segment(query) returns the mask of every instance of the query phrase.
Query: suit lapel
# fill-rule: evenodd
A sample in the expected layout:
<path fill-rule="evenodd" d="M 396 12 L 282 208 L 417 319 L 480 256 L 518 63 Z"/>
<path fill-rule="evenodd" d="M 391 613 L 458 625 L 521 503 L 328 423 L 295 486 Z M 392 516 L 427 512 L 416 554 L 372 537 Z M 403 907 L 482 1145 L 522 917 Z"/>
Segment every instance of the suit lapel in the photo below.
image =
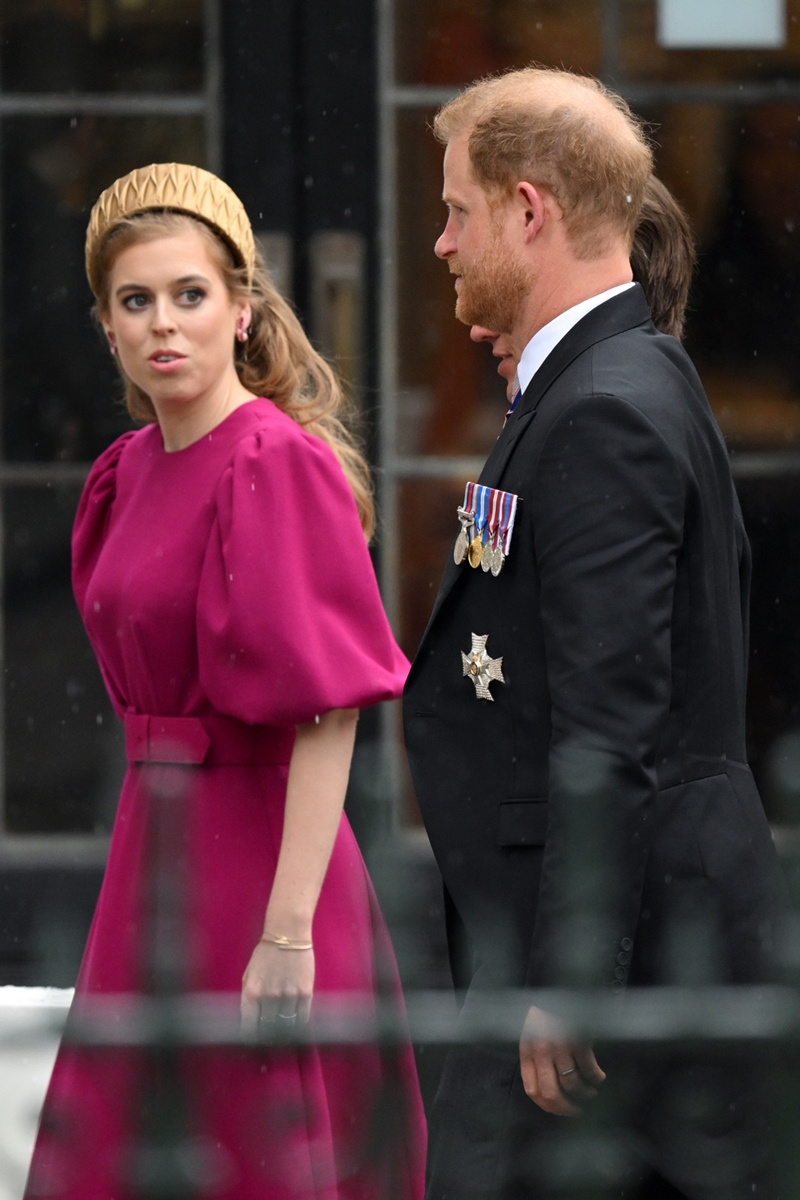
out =
<path fill-rule="evenodd" d="M 584 352 L 604 340 L 650 320 L 650 315 L 640 286 L 636 285 L 631 289 L 613 298 L 591 311 L 576 324 L 555 347 L 536 373 L 520 400 L 516 410 L 504 428 L 482 470 L 479 482 L 494 487 L 499 485 L 506 466 L 520 438 L 535 415 L 540 401 L 559 376 Z"/>
<path fill-rule="evenodd" d="M 650 315 L 641 286 L 637 285 L 592 310 L 576 324 L 556 346 L 536 373 L 521 398 L 516 409 L 502 430 L 483 467 L 478 482 L 493 487 L 499 487 L 507 464 L 519 441 L 535 417 L 540 402 L 550 387 L 575 359 L 593 346 L 611 337 L 649 321 Z M 469 576 L 470 567 L 465 563 L 457 566 L 450 554 L 430 618 L 420 644 L 421 648 L 446 597 L 459 580 Z"/>

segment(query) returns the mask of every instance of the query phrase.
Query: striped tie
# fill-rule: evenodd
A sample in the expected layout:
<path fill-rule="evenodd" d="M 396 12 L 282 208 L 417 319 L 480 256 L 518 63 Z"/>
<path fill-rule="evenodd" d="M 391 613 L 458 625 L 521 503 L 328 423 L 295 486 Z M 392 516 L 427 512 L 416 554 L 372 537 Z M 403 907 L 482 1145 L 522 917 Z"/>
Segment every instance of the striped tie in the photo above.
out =
<path fill-rule="evenodd" d="M 515 372 L 512 389 L 512 398 L 510 406 L 505 416 L 504 424 L 505 424 L 514 411 L 518 402 L 522 391 L 517 373 Z"/>

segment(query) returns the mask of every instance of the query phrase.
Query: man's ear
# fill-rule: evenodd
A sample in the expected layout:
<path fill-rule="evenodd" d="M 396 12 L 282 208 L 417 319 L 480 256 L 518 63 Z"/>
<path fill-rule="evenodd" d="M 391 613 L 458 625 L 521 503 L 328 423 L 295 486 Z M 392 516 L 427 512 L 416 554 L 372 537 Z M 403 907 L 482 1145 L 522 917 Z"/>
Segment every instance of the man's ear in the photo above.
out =
<path fill-rule="evenodd" d="M 538 234 L 544 224 L 547 217 L 548 208 L 544 192 L 532 184 L 521 180 L 515 187 L 515 200 L 522 212 L 524 222 L 525 238 L 526 242 L 531 242 Z"/>

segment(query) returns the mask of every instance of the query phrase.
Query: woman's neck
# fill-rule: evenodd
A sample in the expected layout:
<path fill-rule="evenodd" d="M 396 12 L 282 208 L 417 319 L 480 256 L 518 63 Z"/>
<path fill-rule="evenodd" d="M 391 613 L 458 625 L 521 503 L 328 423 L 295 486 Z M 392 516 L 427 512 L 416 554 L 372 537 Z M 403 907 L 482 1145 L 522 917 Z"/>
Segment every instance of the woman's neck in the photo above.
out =
<path fill-rule="evenodd" d="M 182 450 L 210 433 L 236 409 L 254 399 L 254 395 L 245 389 L 235 373 L 233 379 L 227 379 L 211 393 L 193 400 L 178 398 L 174 400 L 152 398 L 162 437 L 164 450 L 169 453 Z"/>

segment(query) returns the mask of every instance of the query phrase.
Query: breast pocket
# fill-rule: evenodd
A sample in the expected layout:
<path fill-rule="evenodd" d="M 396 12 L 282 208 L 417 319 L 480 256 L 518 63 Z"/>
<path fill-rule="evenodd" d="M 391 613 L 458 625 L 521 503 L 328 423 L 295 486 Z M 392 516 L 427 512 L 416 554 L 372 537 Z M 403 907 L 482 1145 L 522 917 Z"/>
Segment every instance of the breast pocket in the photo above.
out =
<path fill-rule="evenodd" d="M 498 835 L 498 845 L 502 847 L 519 846 L 544 846 L 546 839 L 548 815 L 548 802 L 546 798 L 516 798 L 501 802 Z"/>

